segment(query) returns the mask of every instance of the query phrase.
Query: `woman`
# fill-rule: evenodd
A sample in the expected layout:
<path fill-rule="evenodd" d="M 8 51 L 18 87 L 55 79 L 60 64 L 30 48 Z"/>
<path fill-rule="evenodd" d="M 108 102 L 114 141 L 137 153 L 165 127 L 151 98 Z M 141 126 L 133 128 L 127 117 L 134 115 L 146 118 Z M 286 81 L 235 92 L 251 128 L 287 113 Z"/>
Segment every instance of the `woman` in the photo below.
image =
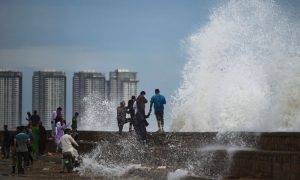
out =
<path fill-rule="evenodd" d="M 32 144 L 32 153 L 34 158 L 38 158 L 37 157 L 39 153 L 39 149 L 40 135 L 40 131 L 38 126 L 34 126 L 36 127 L 32 127 L 32 135 L 33 139 Z"/>
<path fill-rule="evenodd" d="M 67 127 L 65 123 L 63 123 L 60 121 L 59 120 L 56 124 L 56 129 L 55 140 L 56 146 L 57 144 L 56 152 L 58 152 L 59 145 L 58 147 L 58 145 L 60 141 L 60 139 L 64 134 L 64 129 Z"/>
<path fill-rule="evenodd" d="M 40 139 L 39 146 L 39 151 L 40 155 L 44 155 L 45 149 L 46 149 L 47 133 L 44 126 L 43 127 L 42 122 L 39 123 L 40 136 L 39 141 Z"/>

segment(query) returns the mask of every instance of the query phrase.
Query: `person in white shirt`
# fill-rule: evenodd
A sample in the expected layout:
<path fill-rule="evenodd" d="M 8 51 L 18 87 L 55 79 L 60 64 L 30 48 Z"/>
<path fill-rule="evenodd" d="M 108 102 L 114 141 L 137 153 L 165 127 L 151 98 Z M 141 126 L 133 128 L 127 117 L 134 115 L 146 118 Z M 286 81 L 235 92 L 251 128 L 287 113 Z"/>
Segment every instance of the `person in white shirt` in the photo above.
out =
<path fill-rule="evenodd" d="M 56 111 L 53 111 L 51 115 L 52 118 L 51 123 L 52 132 L 51 133 L 52 137 L 55 137 L 55 126 L 56 128 L 55 120 L 57 115 Z"/>
<path fill-rule="evenodd" d="M 71 152 L 72 156 L 75 158 L 75 161 L 78 161 L 78 151 L 72 146 L 74 145 L 78 147 L 79 146 L 70 134 L 71 132 L 71 130 L 67 128 L 64 133 L 65 133 L 60 139 L 60 140 L 59 144 L 62 149 L 63 154 L 65 152 Z"/>

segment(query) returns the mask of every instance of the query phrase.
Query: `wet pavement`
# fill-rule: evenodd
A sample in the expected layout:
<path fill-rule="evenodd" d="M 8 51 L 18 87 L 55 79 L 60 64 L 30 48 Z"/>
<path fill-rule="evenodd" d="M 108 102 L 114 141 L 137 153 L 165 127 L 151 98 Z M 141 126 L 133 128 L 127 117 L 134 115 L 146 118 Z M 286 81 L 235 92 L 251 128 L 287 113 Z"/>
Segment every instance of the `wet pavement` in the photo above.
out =
<path fill-rule="evenodd" d="M 25 173 L 21 175 L 11 173 L 11 159 L 1 159 L 0 162 L 0 179 L 10 180 L 11 179 L 27 179 L 33 180 L 60 179 L 68 180 L 75 179 L 91 179 L 87 177 L 80 177 L 76 172 L 66 173 L 68 172 L 62 173 L 62 169 L 60 157 L 62 155 L 53 153 L 45 156 L 40 156 L 39 159 L 35 160 L 31 166 L 25 168 Z"/>
<path fill-rule="evenodd" d="M 59 179 L 66 180 L 71 180 L 92 179 L 131 179 L 135 180 L 144 179 L 151 179 L 155 180 L 164 179 L 168 179 L 168 170 L 148 169 L 135 169 L 131 170 L 125 174 L 121 177 L 82 177 L 76 172 L 66 173 L 68 172 L 62 172 L 61 158 L 61 154 L 57 153 L 50 153 L 44 156 L 40 156 L 37 160 L 34 161 L 32 165 L 31 165 L 25 169 L 25 173 L 21 175 L 11 173 L 11 159 L 0 159 L 0 180 L 12 180 L 16 179 L 33 180 L 45 180 L 50 179 L 61 180 Z M 204 180 L 203 178 L 195 177 L 186 177 L 182 179 L 194 180 L 195 179 L 200 180 Z"/>
<path fill-rule="evenodd" d="M 116 179 L 120 180 L 127 179 L 131 179 L 135 180 L 144 179 L 163 180 L 168 179 L 172 180 L 173 178 L 168 177 L 168 169 L 153 169 L 149 168 L 143 169 L 133 169 L 128 172 L 121 177 L 112 176 L 110 177 L 82 177 L 76 172 L 66 173 L 68 172 L 62 172 L 61 158 L 61 154 L 57 153 L 50 153 L 44 156 L 40 156 L 34 163 L 25 169 L 25 173 L 21 175 L 11 173 L 11 159 L 0 159 L 0 180 L 12 180 L 16 179 L 33 180 L 46 180 L 51 179 L 60 180 L 73 180 L 96 179 Z M 195 180 L 209 180 L 207 179 L 198 177 L 188 176 L 174 179 Z M 254 178 L 231 178 L 227 177 L 226 179 L 231 179 L 250 180 Z"/>

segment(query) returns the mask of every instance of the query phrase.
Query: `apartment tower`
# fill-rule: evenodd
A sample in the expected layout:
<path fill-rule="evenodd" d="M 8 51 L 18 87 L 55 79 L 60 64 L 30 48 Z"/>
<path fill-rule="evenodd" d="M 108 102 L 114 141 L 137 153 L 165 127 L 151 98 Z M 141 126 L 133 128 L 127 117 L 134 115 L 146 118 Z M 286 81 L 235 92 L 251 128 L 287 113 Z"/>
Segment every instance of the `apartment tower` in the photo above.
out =
<path fill-rule="evenodd" d="M 113 72 L 110 72 L 110 79 L 108 83 L 108 87 L 109 91 L 108 95 L 109 97 L 108 99 L 114 103 L 115 105 L 119 105 L 121 101 L 125 100 L 126 104 L 128 100 L 131 99 L 131 96 L 135 95 L 136 97 L 137 93 L 137 82 L 138 84 L 137 76 L 137 72 L 130 72 L 129 70 L 125 69 L 118 69 Z"/>
<path fill-rule="evenodd" d="M 92 71 L 81 71 L 79 72 L 75 72 L 73 78 L 73 115 L 77 112 L 82 115 L 85 108 L 82 102 L 83 98 L 87 97 L 91 95 L 95 96 L 95 97 L 100 99 L 103 100 L 106 98 L 105 92 L 106 83 L 105 76 L 103 73 Z M 79 118 L 80 120 L 80 115 Z"/>
<path fill-rule="evenodd" d="M 12 130 L 16 130 L 14 129 L 21 124 L 22 112 L 22 73 L 20 72 L 5 70 L 0 70 L 0 125 L 1 129 L 3 129 L 3 125 L 8 125 L 8 129 Z"/>
<path fill-rule="evenodd" d="M 40 116 L 42 122 L 46 129 L 51 129 L 51 119 L 52 121 L 51 115 L 53 111 L 57 109 L 57 107 L 62 107 L 64 119 L 66 114 L 66 77 L 64 72 L 57 71 L 53 70 L 47 70 L 45 71 L 38 71 L 34 72 L 32 79 L 32 110 L 36 110 Z"/>

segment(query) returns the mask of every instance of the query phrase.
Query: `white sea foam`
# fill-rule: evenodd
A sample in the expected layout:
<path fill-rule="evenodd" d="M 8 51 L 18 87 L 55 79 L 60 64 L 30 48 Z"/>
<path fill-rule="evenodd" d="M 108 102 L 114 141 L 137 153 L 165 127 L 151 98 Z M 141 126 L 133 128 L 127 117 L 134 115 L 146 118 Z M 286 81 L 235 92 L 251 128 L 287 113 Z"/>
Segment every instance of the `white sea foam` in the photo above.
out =
<path fill-rule="evenodd" d="M 116 159 L 112 160 L 108 156 L 108 154 L 113 156 L 112 157 L 114 158 L 118 156 L 112 154 L 116 153 L 120 153 L 118 152 L 114 152 L 109 150 L 108 144 L 102 144 L 100 145 L 99 145 L 91 152 L 83 155 L 82 160 L 80 167 L 76 168 L 80 176 L 97 177 L 119 177 L 123 175 L 129 171 L 130 169 L 134 169 L 139 168 L 142 166 L 139 164 L 125 164 L 120 161 L 116 161 Z"/>
<path fill-rule="evenodd" d="M 285 15 L 277 4 L 272 0 L 233 0 L 227 1 L 211 13 L 209 22 L 187 39 L 188 61 L 183 70 L 183 83 L 174 96 L 172 111 L 173 118 L 172 129 L 176 131 L 280 131 L 287 131 L 300 130 L 300 47 L 300 30 L 299 22 L 293 22 Z"/>
<path fill-rule="evenodd" d="M 176 171 L 168 173 L 167 179 L 170 180 L 177 180 L 184 179 L 184 176 L 185 178 L 188 174 L 188 171 L 187 170 L 177 169 Z"/>

